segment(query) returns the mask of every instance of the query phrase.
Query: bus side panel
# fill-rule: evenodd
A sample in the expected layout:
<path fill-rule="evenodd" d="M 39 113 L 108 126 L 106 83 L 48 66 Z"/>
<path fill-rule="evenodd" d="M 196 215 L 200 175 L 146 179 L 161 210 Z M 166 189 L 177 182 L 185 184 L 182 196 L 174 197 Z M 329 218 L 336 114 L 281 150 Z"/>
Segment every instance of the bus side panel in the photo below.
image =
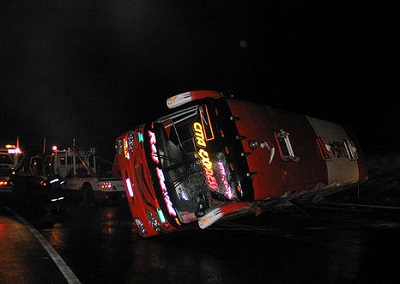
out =
<path fill-rule="evenodd" d="M 271 144 L 274 144 L 273 130 L 273 122 L 270 117 L 268 117 L 263 107 L 252 103 L 237 101 L 228 101 L 233 116 L 241 118 L 235 122 L 239 135 L 246 137 L 246 139 L 242 140 L 242 145 L 245 153 L 251 153 L 251 155 L 247 156 L 249 171 L 256 174 L 252 178 L 254 193 L 254 199 L 257 200 L 279 196 L 282 189 L 281 166 L 274 157 L 272 163 L 268 165 L 271 153 L 269 151 L 265 151 L 258 149 L 253 152 L 249 147 L 248 142 L 252 139 L 258 139 L 261 141 L 265 141 Z"/>
<path fill-rule="evenodd" d="M 330 144 L 331 159 L 327 159 L 326 162 L 328 170 L 328 185 L 338 185 L 358 182 L 360 179 L 360 175 L 359 162 L 355 159 L 350 159 L 347 154 L 343 146 L 343 142 L 352 140 L 345 129 L 340 125 L 330 122 L 314 118 L 308 117 L 315 130 L 325 143 Z"/>
<path fill-rule="evenodd" d="M 356 138 L 351 130 L 347 129 L 340 125 L 327 121 L 315 118 L 307 117 L 314 128 L 319 137 L 321 137 L 324 142 L 330 145 L 331 159 L 325 160 L 328 168 L 328 185 L 353 183 L 366 180 L 367 176 L 367 171 L 363 154 Z M 357 155 L 354 159 L 350 159 L 343 147 L 343 141 L 352 141 L 357 150 L 356 151 Z"/>
<path fill-rule="evenodd" d="M 327 170 L 325 162 L 319 153 L 316 143 L 316 136 L 314 130 L 308 122 L 305 116 L 298 115 L 291 113 L 266 107 L 252 103 L 239 101 L 228 101 L 233 115 L 240 118 L 236 123 L 240 135 L 247 136 L 242 142 L 245 152 L 253 153 L 247 157 L 250 171 L 256 173 L 253 177 L 253 182 L 255 199 L 262 199 L 281 196 L 288 192 L 303 191 L 315 187 L 318 183 L 327 182 Z M 291 144 L 295 155 L 299 159 L 288 161 L 282 159 L 279 153 L 279 148 L 275 136 L 281 129 L 289 134 Z M 275 148 L 275 154 L 270 165 L 268 162 L 270 160 L 271 152 L 265 149 L 257 149 L 253 152 L 248 145 L 248 140 L 256 139 L 266 142 Z"/>
<path fill-rule="evenodd" d="M 368 180 L 368 171 L 366 163 L 364 154 L 361 148 L 361 145 L 353 130 L 350 127 L 344 126 L 344 128 L 348 134 L 350 138 L 354 143 L 357 149 L 358 159 L 357 159 L 359 174 L 359 182 L 364 182 Z"/>
<path fill-rule="evenodd" d="M 283 188 L 279 195 L 289 193 L 306 191 L 312 188 L 318 187 L 322 184 L 326 184 L 328 179 L 328 173 L 327 166 L 318 149 L 316 133 L 305 116 L 277 109 L 270 108 L 266 110 L 275 122 L 275 126 L 273 130 L 276 133 L 282 130 L 288 135 L 288 140 L 293 151 L 294 158 L 287 160 L 282 157 L 278 150 L 283 147 L 274 139 L 274 144 L 276 151 L 276 163 L 281 165 L 282 181 Z"/>

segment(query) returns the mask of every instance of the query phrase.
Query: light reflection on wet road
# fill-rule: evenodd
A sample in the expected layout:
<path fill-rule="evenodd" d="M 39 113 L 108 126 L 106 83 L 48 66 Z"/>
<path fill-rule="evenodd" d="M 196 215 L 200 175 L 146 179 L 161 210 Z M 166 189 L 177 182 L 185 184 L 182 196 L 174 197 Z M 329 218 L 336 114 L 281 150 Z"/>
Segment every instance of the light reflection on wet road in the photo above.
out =
<path fill-rule="evenodd" d="M 43 235 L 61 256 L 82 283 L 249 283 L 370 283 L 383 282 L 398 278 L 395 259 L 399 251 L 400 227 L 399 218 L 392 215 L 389 219 L 381 220 L 382 216 L 371 213 L 351 213 L 338 210 L 329 211 L 312 208 L 313 219 L 289 212 L 264 216 L 256 219 L 242 219 L 237 222 L 225 222 L 205 230 L 188 231 L 150 239 L 141 239 L 134 231 L 130 214 L 128 208 L 123 205 L 96 207 L 83 207 L 71 202 L 55 220 L 53 228 L 41 228 L 43 219 L 27 211 L 21 212 Z M 15 249 L 14 254 L 19 254 L 17 248 L 7 247 L 7 249 Z M 0 269 L 0 281 L 3 274 L 8 272 Z M 0 209 L 0 218 L 5 214 Z M 22 259 L 28 263 L 32 259 Z M 338 215 L 334 219 L 328 216 Z"/>

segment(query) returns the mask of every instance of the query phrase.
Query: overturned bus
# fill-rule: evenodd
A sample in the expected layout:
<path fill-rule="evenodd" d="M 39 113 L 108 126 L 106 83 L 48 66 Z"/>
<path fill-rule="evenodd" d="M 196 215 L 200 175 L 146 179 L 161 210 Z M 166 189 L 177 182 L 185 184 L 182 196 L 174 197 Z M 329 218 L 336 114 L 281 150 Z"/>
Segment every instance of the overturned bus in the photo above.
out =
<path fill-rule="evenodd" d="M 142 237 L 149 237 L 189 228 L 205 228 L 222 219 L 233 218 L 248 214 L 259 214 L 293 200 L 308 202 L 318 200 L 324 196 L 368 180 L 366 164 L 359 144 L 353 132 L 348 128 L 332 122 L 268 107 L 251 102 L 228 98 L 219 92 L 203 90 L 179 94 L 168 99 L 167 106 L 172 110 L 169 114 L 143 124 L 123 134 L 116 139 L 117 160 L 124 183 L 130 210 L 137 230 Z"/>

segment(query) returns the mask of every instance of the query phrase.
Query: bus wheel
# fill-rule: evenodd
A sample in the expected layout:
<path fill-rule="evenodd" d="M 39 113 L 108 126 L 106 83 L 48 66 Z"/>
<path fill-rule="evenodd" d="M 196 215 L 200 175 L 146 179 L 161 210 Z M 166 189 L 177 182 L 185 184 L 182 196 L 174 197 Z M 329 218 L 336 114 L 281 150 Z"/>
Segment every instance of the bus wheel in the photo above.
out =
<path fill-rule="evenodd" d="M 82 188 L 83 200 L 83 204 L 88 206 L 89 205 L 93 205 L 94 203 L 94 195 L 93 190 L 91 185 L 87 183 L 85 183 Z"/>

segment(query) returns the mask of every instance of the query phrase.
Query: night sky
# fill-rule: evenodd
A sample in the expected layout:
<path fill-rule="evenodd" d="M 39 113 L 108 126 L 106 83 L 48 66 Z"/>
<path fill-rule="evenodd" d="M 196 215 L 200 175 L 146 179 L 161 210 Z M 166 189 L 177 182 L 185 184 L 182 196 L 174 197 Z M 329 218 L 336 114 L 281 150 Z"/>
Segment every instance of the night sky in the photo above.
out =
<path fill-rule="evenodd" d="M 396 153 L 400 134 L 397 100 L 398 86 L 394 90 L 394 72 L 398 73 L 395 58 L 394 40 L 398 33 L 391 30 L 396 18 L 389 15 L 394 10 L 376 1 L 324 0 L 297 1 L 283 0 L 262 1 L 234 0 L 205 1 L 143 0 L 77 0 L 73 1 L 49 0 L 15 0 L 0 4 L 0 92 L 1 96 L 0 123 L 0 143 L 14 142 L 18 136 L 22 148 L 30 150 L 41 150 L 44 136 L 48 143 L 67 148 L 75 137 L 77 146 L 87 147 L 94 146 L 107 153 L 113 151 L 115 138 L 124 132 L 167 111 L 164 100 L 175 94 L 192 90 L 207 89 L 219 91 L 237 98 L 255 101 L 269 106 L 345 124 L 353 128 L 367 154 Z"/>

